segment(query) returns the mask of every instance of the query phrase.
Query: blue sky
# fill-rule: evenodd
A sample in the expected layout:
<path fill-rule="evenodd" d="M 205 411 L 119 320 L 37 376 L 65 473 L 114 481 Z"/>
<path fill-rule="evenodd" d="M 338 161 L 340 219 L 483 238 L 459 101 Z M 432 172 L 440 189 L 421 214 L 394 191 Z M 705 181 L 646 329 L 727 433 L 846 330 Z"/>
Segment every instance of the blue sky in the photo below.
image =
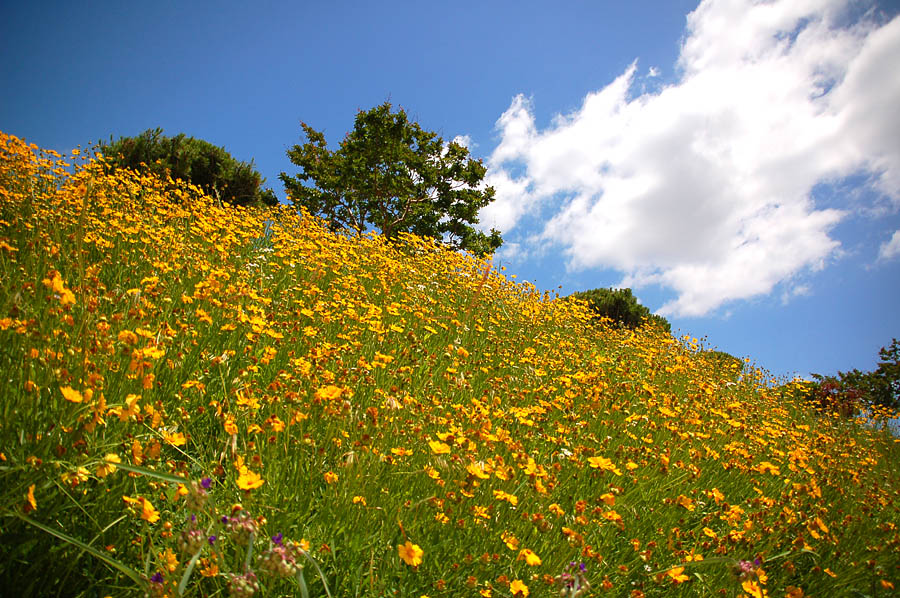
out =
<path fill-rule="evenodd" d="M 481 214 L 483 225 L 500 227 L 507 241 L 495 260 L 539 288 L 569 292 L 599 287 L 630 286 L 644 304 L 666 316 L 677 331 L 706 339 L 707 344 L 745 358 L 779 376 L 875 368 L 878 351 L 900 333 L 900 139 L 900 8 L 897 3 L 838 0 L 715 0 L 673 2 L 321 2 L 4 3 L 0 11 L 1 66 L 0 129 L 59 152 L 154 127 L 205 139 L 256 165 L 282 199 L 278 172 L 296 173 L 284 151 L 300 140 L 299 122 L 304 120 L 336 144 L 352 126 L 355 113 L 389 100 L 445 139 L 464 138 L 474 156 L 484 159 L 498 199 Z"/>

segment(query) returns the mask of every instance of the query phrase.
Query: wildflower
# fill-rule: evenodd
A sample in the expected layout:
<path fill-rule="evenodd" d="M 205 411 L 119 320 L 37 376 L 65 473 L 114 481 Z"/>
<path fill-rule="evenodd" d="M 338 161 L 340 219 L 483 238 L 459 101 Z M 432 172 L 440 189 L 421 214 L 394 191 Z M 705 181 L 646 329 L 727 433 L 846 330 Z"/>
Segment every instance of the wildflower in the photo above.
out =
<path fill-rule="evenodd" d="M 233 541 L 238 544 L 243 546 L 248 544 L 251 538 L 256 534 L 258 527 L 256 522 L 250 517 L 248 513 L 238 508 L 236 515 L 230 516 L 223 516 L 222 521 L 226 529 L 231 535 Z"/>
<path fill-rule="evenodd" d="M 588 460 L 590 467 L 604 471 L 609 471 L 621 477 L 622 473 L 618 468 L 611 460 L 601 456 L 597 456 L 593 457 L 589 457 Z"/>
<path fill-rule="evenodd" d="M 174 432 L 174 433 L 163 430 L 162 434 L 165 442 L 173 446 L 181 446 L 187 443 L 185 435 L 179 432 Z"/>
<path fill-rule="evenodd" d="M 81 392 L 75 390 L 68 386 L 60 388 L 65 400 L 76 403 L 80 403 L 84 401 L 84 397 L 83 397 Z"/>
<path fill-rule="evenodd" d="M 27 513 L 36 510 L 37 508 L 36 500 L 34 494 L 35 485 L 33 484 L 29 486 L 25 499 L 26 497 L 25 512 Z"/>
<path fill-rule="evenodd" d="M 76 302 L 74 294 L 66 287 L 64 282 L 58 272 L 54 272 L 52 279 L 43 279 L 42 282 L 45 286 L 52 289 L 58 296 L 60 303 L 65 306 L 66 305 L 75 304 Z"/>
<path fill-rule="evenodd" d="M 252 571 L 248 571 L 242 575 L 231 574 L 231 578 L 228 584 L 229 598 L 248 598 L 259 590 L 259 584 L 256 576 Z"/>
<path fill-rule="evenodd" d="M 132 498 L 127 496 L 122 496 L 123 499 L 126 503 L 141 507 L 141 519 L 148 521 L 150 523 L 156 523 L 160 518 L 159 513 L 154 507 L 150 501 L 143 497 Z"/>
<path fill-rule="evenodd" d="M 519 579 L 515 579 L 509 584 L 510 592 L 515 596 L 521 596 L 527 598 L 530 592 L 528 586 L 523 582 Z"/>
<path fill-rule="evenodd" d="M 422 563 L 422 557 L 424 553 L 422 549 L 418 545 L 413 544 L 408 539 L 404 544 L 398 546 L 398 552 L 401 559 L 408 565 L 415 567 Z"/>
<path fill-rule="evenodd" d="M 480 479 L 490 479 L 490 473 L 485 471 L 483 464 L 479 463 L 472 463 L 467 466 L 467 472 L 473 476 Z"/>
<path fill-rule="evenodd" d="M 439 441 L 429 441 L 429 446 L 435 455 L 448 454 L 451 452 L 449 445 Z"/>
<path fill-rule="evenodd" d="M 495 499 L 508 502 L 515 507 L 518 503 L 518 498 L 514 495 L 505 492 L 501 490 L 494 490 L 493 493 Z"/>
<path fill-rule="evenodd" d="M 501 534 L 501 538 L 506 545 L 510 550 L 517 550 L 519 546 L 519 540 L 512 534 L 505 531 Z"/>
<path fill-rule="evenodd" d="M 237 482 L 238 487 L 243 490 L 248 491 L 262 486 L 264 482 L 260 475 L 252 471 L 244 465 L 242 465 L 239 470 L 239 476 Z"/>
<path fill-rule="evenodd" d="M 694 501 L 684 495 L 679 495 L 675 502 L 682 507 L 689 511 L 694 511 L 695 509 Z"/>
<path fill-rule="evenodd" d="M 110 453 L 105 456 L 102 463 L 98 467 L 96 473 L 97 477 L 103 478 L 113 473 L 117 470 L 116 464 L 121 463 L 121 459 L 116 453 Z"/>
<path fill-rule="evenodd" d="M 517 560 L 525 560 L 526 564 L 530 566 L 538 566 L 542 564 L 542 561 L 538 555 L 529 549 L 525 548 L 520 551 Z"/>
<path fill-rule="evenodd" d="M 178 548 L 183 554 L 192 555 L 196 553 L 203 547 L 207 540 L 204 531 L 197 529 L 189 529 L 183 531 L 179 536 L 177 543 Z"/>
<path fill-rule="evenodd" d="M 328 484 L 332 484 L 337 482 L 339 478 L 338 474 L 331 471 L 327 471 L 324 475 L 325 482 Z"/>
<path fill-rule="evenodd" d="M 317 390 L 315 394 L 315 399 L 322 401 L 331 401 L 338 400 L 341 396 L 343 389 L 334 385 L 327 385 L 329 386 L 322 387 Z"/>
<path fill-rule="evenodd" d="M 768 592 L 760 586 L 757 582 L 748 579 L 742 582 L 742 589 L 749 595 L 753 598 L 764 598 L 768 596 Z"/>
<path fill-rule="evenodd" d="M 683 573 L 684 571 L 684 567 L 675 567 L 668 570 L 665 574 L 676 584 L 680 584 L 684 582 L 689 580 L 689 577 Z"/>
<path fill-rule="evenodd" d="M 296 555 L 292 549 L 283 545 L 282 537 L 280 533 L 273 537 L 274 545 L 261 556 L 259 565 L 262 570 L 274 576 L 281 577 L 288 577 L 296 574 L 298 570 L 302 569 L 302 565 L 298 563 Z"/>
<path fill-rule="evenodd" d="M 586 578 L 586 565 L 583 563 L 578 564 L 574 561 L 569 563 L 563 573 L 556 577 L 555 581 L 559 590 L 559 594 L 561 598 L 577 598 L 588 591 L 590 589 L 590 585 Z"/>
<path fill-rule="evenodd" d="M 158 553 L 158 558 L 165 568 L 167 570 L 171 573 L 175 571 L 179 563 L 177 557 L 170 547 L 163 552 Z"/>

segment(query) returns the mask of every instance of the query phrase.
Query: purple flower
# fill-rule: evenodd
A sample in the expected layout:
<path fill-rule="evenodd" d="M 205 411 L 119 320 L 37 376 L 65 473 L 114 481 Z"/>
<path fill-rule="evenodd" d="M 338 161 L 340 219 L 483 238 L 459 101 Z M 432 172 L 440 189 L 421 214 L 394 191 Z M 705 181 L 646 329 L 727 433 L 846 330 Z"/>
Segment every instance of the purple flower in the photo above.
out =
<path fill-rule="evenodd" d="M 217 536 L 215 535 L 211 535 L 210 537 L 209 535 L 208 541 L 210 545 L 213 545 L 217 539 Z"/>
<path fill-rule="evenodd" d="M 157 571 L 150 579 L 151 582 L 155 583 L 162 584 L 164 579 L 162 574 L 158 572 Z"/>
<path fill-rule="evenodd" d="M 283 546 L 283 537 L 282 533 L 279 532 L 271 538 L 273 543 L 279 546 Z"/>
<path fill-rule="evenodd" d="M 211 478 L 207 477 L 206 477 L 201 480 L 201 485 L 205 490 L 209 490 L 211 486 L 212 482 Z"/>
<path fill-rule="evenodd" d="M 229 518 L 227 515 L 223 515 L 221 519 L 222 523 L 225 524 L 229 523 Z"/>

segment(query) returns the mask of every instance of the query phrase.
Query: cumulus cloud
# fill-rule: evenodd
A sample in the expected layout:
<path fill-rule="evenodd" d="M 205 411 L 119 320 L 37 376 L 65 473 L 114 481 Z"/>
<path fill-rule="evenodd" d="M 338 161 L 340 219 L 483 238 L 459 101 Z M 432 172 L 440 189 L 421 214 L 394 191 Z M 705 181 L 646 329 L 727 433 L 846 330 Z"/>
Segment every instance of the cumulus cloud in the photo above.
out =
<path fill-rule="evenodd" d="M 509 234 L 527 214 L 549 213 L 533 243 L 561 245 L 571 269 L 613 268 L 623 273 L 622 284 L 637 287 L 658 283 L 677 294 L 659 313 L 684 316 L 703 316 L 726 303 L 769 293 L 806 271 L 822 269 L 841 247 L 830 231 L 848 212 L 816 207 L 813 187 L 866 171 L 871 185 L 900 208 L 900 79 L 896 74 L 896 56 L 900 56 L 900 17 L 880 24 L 870 15 L 848 20 L 848 0 L 783 0 L 761 3 L 750 0 L 707 0 L 689 15 L 678 64 L 679 79 L 654 92 L 635 95 L 637 61 L 603 89 L 588 94 L 577 111 L 556 117 L 544 131 L 536 127 L 532 100 L 519 94 L 496 123 L 501 140 L 489 159 L 488 183 L 497 189 L 497 200 L 481 212 L 481 222 Z"/>
<path fill-rule="evenodd" d="M 882 244 L 879 251 L 879 259 L 884 260 L 888 260 L 900 255 L 900 230 L 894 232 L 890 240 Z"/>

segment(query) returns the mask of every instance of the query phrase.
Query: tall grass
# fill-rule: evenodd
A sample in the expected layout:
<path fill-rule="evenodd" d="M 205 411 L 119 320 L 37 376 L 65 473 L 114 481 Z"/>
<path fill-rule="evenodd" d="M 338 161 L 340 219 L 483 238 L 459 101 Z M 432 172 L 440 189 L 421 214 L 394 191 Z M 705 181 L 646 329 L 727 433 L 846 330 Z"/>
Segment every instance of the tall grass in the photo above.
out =
<path fill-rule="evenodd" d="M 631 332 L 594 322 L 584 306 L 512 281 L 489 264 L 411 235 L 392 245 L 373 235 L 353 239 L 328 232 L 319 220 L 284 208 L 256 210 L 220 206 L 188 184 L 106 169 L 91 156 L 62 157 L 0 134 L 0 582 L 23 596 L 231 595 L 390 596 L 887 596 L 898 582 L 898 447 L 889 432 L 803 404 L 755 368 L 726 366 L 692 339 L 675 339 L 650 327 Z"/>

